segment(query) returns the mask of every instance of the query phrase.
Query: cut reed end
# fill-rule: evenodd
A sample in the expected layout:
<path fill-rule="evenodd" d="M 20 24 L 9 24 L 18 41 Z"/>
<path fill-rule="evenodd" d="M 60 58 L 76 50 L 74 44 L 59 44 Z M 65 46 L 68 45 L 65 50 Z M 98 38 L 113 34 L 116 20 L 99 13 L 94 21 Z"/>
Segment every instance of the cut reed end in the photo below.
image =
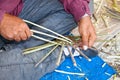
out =
<path fill-rule="evenodd" d="M 93 60 L 89 59 L 87 60 L 90 62 Z"/>
<path fill-rule="evenodd" d="M 56 66 L 59 66 L 61 64 L 57 63 L 56 62 Z"/>
<path fill-rule="evenodd" d="M 77 64 L 76 63 L 73 64 L 76 68 Z"/>
<path fill-rule="evenodd" d="M 33 67 L 37 68 L 39 64 L 35 64 L 35 66 Z"/>

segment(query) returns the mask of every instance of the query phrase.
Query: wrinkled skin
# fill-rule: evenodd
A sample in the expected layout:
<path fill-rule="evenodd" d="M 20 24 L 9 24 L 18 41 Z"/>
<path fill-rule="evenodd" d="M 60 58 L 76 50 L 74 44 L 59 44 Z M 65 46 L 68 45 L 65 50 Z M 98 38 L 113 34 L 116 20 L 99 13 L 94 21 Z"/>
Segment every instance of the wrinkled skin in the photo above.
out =
<path fill-rule="evenodd" d="M 24 21 L 21 20 L 23 19 L 18 18 L 18 17 L 7 14 L 4 14 L 4 16 L 0 24 L 0 33 L 5 39 L 19 41 L 28 39 L 32 34 L 32 33 L 27 25 Z"/>

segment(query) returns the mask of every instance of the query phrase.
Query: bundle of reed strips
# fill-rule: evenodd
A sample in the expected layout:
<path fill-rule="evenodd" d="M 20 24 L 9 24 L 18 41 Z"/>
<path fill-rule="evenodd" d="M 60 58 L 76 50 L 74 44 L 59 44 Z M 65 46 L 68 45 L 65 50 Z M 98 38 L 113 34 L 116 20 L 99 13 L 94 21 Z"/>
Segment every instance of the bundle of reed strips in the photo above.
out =
<path fill-rule="evenodd" d="M 30 48 L 24 50 L 23 55 L 26 55 L 34 52 L 37 51 L 44 49 L 49 47 L 54 46 L 53 49 L 48 52 L 35 66 L 36 67 L 48 57 L 58 46 L 62 46 L 61 47 L 59 54 L 59 57 L 56 63 L 57 66 L 59 66 L 60 62 L 63 52 L 64 47 L 66 46 L 69 52 L 74 65 L 75 67 L 77 65 L 73 55 L 68 46 L 72 46 L 72 49 L 73 47 L 76 51 L 80 52 L 78 53 L 87 59 L 87 60 L 91 61 L 91 59 L 89 59 L 84 53 L 83 54 L 81 50 L 77 50 L 75 46 L 74 48 L 75 41 L 73 41 L 69 38 L 55 32 L 49 29 L 34 23 L 26 20 L 22 20 L 25 21 L 27 23 L 31 24 L 42 29 L 52 33 L 56 35 L 53 35 L 43 32 L 35 30 L 30 30 L 34 33 L 35 33 L 49 37 L 56 39 L 57 40 L 51 41 L 49 40 L 38 36 L 33 34 L 32 37 L 33 37 L 40 40 L 47 42 L 48 42 L 48 43 L 38 46 Z"/>

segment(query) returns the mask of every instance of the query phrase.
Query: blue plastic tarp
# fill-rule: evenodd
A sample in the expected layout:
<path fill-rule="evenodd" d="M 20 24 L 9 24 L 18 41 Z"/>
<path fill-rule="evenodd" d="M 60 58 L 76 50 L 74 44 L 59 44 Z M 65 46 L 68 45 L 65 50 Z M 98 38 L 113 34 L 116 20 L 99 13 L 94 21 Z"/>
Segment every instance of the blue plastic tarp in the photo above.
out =
<path fill-rule="evenodd" d="M 77 63 L 77 67 L 73 66 L 73 64 L 70 57 L 66 57 L 65 61 L 54 71 L 50 73 L 47 74 L 40 79 L 41 80 L 108 80 L 111 76 L 115 74 L 116 72 L 111 66 L 106 63 L 98 56 L 91 58 L 93 60 L 91 61 L 90 62 L 83 57 L 79 56 L 78 56 L 76 57 L 75 58 L 75 59 Z M 63 71 L 69 73 L 67 72 L 73 73 L 77 73 L 75 74 L 69 74 L 63 73 Z M 75 75 L 79 73 L 83 73 L 85 75 Z"/>

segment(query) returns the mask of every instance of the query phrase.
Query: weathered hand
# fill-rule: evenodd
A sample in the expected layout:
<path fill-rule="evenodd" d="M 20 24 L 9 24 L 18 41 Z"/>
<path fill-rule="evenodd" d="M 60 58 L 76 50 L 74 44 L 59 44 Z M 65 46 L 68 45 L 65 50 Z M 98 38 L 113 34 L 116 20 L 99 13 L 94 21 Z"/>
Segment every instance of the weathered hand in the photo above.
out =
<path fill-rule="evenodd" d="M 0 24 L 0 35 L 2 35 L 5 39 L 18 41 L 25 40 L 31 36 L 32 34 L 32 33 L 27 25 L 24 21 L 21 20 L 23 19 L 18 18 L 18 17 L 7 14 L 4 14 L 4 16 Z"/>
<path fill-rule="evenodd" d="M 81 18 L 81 19 L 78 24 L 79 28 L 79 32 L 82 37 L 82 46 L 84 50 L 84 46 L 88 46 L 89 47 L 93 46 L 94 43 L 96 39 L 96 33 L 93 25 L 89 16 L 88 16 Z"/>

